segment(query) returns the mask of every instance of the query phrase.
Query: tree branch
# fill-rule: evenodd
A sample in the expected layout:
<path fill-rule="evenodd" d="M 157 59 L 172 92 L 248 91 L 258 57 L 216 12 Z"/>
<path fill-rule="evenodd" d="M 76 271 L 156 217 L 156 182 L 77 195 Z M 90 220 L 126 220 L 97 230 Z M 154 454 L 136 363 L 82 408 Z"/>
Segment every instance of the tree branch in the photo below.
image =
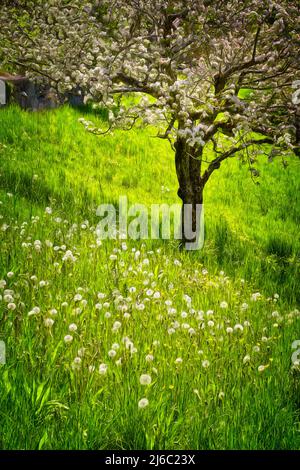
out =
<path fill-rule="evenodd" d="M 206 183 L 213 172 L 213 171 L 219 168 L 222 162 L 223 161 L 230 157 L 232 157 L 237 153 L 246 149 L 251 146 L 256 145 L 268 144 L 272 144 L 273 140 L 269 138 L 260 139 L 260 140 L 254 139 L 246 142 L 240 146 L 233 147 L 218 157 L 213 160 L 203 174 L 201 178 L 203 184 L 207 184 Z"/>

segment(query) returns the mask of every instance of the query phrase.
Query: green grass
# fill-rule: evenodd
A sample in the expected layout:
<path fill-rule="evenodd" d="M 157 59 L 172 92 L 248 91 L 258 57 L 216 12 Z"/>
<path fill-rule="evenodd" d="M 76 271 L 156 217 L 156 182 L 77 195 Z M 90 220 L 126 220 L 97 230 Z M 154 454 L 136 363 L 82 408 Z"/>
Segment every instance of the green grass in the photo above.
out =
<path fill-rule="evenodd" d="M 181 253 L 174 241 L 127 241 L 127 251 L 116 241 L 105 241 L 98 247 L 94 229 L 97 222 L 95 210 L 100 202 L 117 203 L 120 195 L 127 195 L 130 203 L 178 203 L 173 156 L 168 144 L 152 137 L 156 130 L 117 131 L 114 135 L 103 138 L 86 133 L 78 119 L 84 113 L 66 107 L 55 111 L 29 114 L 13 107 L 0 110 L 0 279 L 7 281 L 0 293 L 0 338 L 6 342 L 7 363 L 0 366 L 0 417 L 1 425 L 0 448 L 8 449 L 300 449 L 299 398 L 300 394 L 299 371 L 291 367 L 292 341 L 300 339 L 299 296 L 299 164 L 296 159 L 284 170 L 278 160 L 270 164 L 260 159 L 260 185 L 253 184 L 248 168 L 236 159 L 226 162 L 212 177 L 205 191 L 205 246 L 201 252 Z M 146 386 L 139 383 L 140 374 L 151 374 L 152 383 Z M 66 250 L 71 250 L 77 261 L 62 261 Z M 138 401 L 144 397 L 150 401 L 146 408 L 138 409 Z M 114 358 L 108 356 L 114 342 L 119 345 Z M 225 329 L 242 324 L 244 329 L 228 333 Z M 108 366 L 105 374 L 98 373 L 101 362 Z M 40 308 L 39 314 L 27 315 L 35 306 Z M 69 333 L 74 337 L 68 345 L 63 338 Z M 101 124 L 101 115 L 87 116 Z M 78 325 L 75 332 L 68 332 L 71 323 Z M 120 329 L 112 330 L 115 321 L 121 322 Z M 48 318 L 55 320 L 52 327 L 46 326 Z M 161 294 L 156 300 L 149 290 Z M 52 215 L 45 212 L 45 207 L 52 207 Z M 73 363 L 76 356 L 81 358 L 81 364 Z M 257 292 L 261 294 L 255 301 L 251 295 Z M 105 299 L 98 299 L 98 293 L 105 293 Z M 134 346 L 123 341 L 128 336 Z M 183 296 L 191 296 L 191 305 Z M 140 250 L 138 258 L 132 249 Z M 83 299 L 73 300 L 78 293 Z M 267 366 L 259 373 L 258 366 Z M 151 354 L 154 361 L 145 360 Z"/>

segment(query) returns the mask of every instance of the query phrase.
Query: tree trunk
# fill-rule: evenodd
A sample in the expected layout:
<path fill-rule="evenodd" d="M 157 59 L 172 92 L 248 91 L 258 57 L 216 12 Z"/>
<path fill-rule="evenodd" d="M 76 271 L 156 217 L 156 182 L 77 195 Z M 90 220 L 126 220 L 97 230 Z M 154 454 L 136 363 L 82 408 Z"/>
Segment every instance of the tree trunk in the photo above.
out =
<path fill-rule="evenodd" d="M 182 236 L 182 246 L 189 250 L 199 249 L 200 235 L 203 230 L 202 224 L 203 194 L 204 184 L 201 180 L 200 174 L 201 170 L 201 153 L 188 145 L 184 138 L 178 138 L 175 147 L 175 160 L 176 170 L 179 187 L 177 194 L 182 201 L 181 232 Z"/>

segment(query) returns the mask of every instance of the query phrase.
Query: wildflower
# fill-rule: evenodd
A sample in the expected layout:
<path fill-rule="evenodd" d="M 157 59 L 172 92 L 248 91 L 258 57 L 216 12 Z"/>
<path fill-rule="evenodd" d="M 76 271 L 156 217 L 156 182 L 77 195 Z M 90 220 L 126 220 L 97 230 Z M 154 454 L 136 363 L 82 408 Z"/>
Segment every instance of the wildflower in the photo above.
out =
<path fill-rule="evenodd" d="M 250 356 L 251 355 L 246 355 L 243 359 L 243 364 L 249 363 L 251 359 Z"/>
<path fill-rule="evenodd" d="M 73 336 L 69 335 L 66 335 L 64 338 L 64 342 L 67 344 L 72 342 L 73 340 Z"/>
<path fill-rule="evenodd" d="M 248 305 L 247 303 L 243 303 L 241 306 L 242 311 L 243 310 L 247 310 L 249 306 Z"/>
<path fill-rule="evenodd" d="M 182 319 L 183 318 L 187 318 L 188 314 L 188 313 L 183 311 L 181 314 Z"/>
<path fill-rule="evenodd" d="M 147 398 L 142 398 L 140 401 L 139 399 L 138 406 L 141 410 L 142 409 L 146 408 L 149 404 L 149 402 Z"/>
<path fill-rule="evenodd" d="M 73 254 L 71 250 L 67 250 L 63 257 L 62 256 L 62 261 L 69 261 L 74 263 L 77 259 Z"/>
<path fill-rule="evenodd" d="M 219 400 L 223 400 L 224 396 L 225 398 L 225 393 L 222 391 L 220 391 L 218 395 Z"/>
<path fill-rule="evenodd" d="M 125 345 L 126 349 L 128 349 L 132 350 L 134 346 L 133 342 L 128 339 L 125 341 Z"/>
<path fill-rule="evenodd" d="M 181 357 L 179 357 L 175 360 L 175 364 L 181 364 L 183 361 Z"/>
<path fill-rule="evenodd" d="M 28 314 L 28 316 L 36 315 L 40 313 L 40 308 L 38 307 L 34 307 Z"/>
<path fill-rule="evenodd" d="M 140 376 L 140 380 L 139 380 L 141 385 L 150 385 L 152 381 L 151 376 L 147 374 L 143 374 Z"/>
<path fill-rule="evenodd" d="M 168 314 L 172 316 L 173 315 L 175 315 L 177 311 L 176 308 L 169 308 L 168 310 Z"/>
<path fill-rule="evenodd" d="M 105 375 L 107 372 L 107 368 L 109 367 L 105 364 L 104 363 L 100 364 L 99 368 L 99 372 L 101 375 Z"/>
<path fill-rule="evenodd" d="M 73 323 L 69 325 L 69 331 L 71 332 L 75 332 L 77 329 L 77 325 L 74 323 Z"/>
<path fill-rule="evenodd" d="M 135 293 L 136 292 L 136 288 L 132 286 L 133 287 L 131 287 L 128 289 L 130 293 Z"/>
<path fill-rule="evenodd" d="M 110 260 L 115 261 L 117 260 L 117 256 L 115 255 L 110 255 L 109 258 Z"/>
<path fill-rule="evenodd" d="M 186 294 L 184 294 L 183 297 L 184 301 L 189 305 L 190 305 L 192 301 L 191 297 Z"/>
<path fill-rule="evenodd" d="M 41 287 L 45 287 L 47 284 L 47 282 L 43 280 L 42 279 L 39 283 L 40 288 Z"/>
<path fill-rule="evenodd" d="M 202 363 L 202 367 L 207 368 L 209 367 L 210 363 L 208 360 L 203 360 Z"/>
<path fill-rule="evenodd" d="M 262 342 L 267 342 L 268 340 L 269 339 L 265 336 L 264 335 L 261 339 Z"/>
<path fill-rule="evenodd" d="M 14 272 L 8 272 L 7 275 L 8 278 L 12 278 L 14 276 Z"/>
<path fill-rule="evenodd" d="M 115 361 L 115 363 L 117 366 L 121 366 L 122 364 L 122 358 L 119 358 L 119 359 Z"/>
<path fill-rule="evenodd" d="M 156 291 L 155 293 L 154 291 L 153 298 L 155 299 L 159 299 L 161 295 L 160 292 Z"/>
<path fill-rule="evenodd" d="M 146 362 L 152 362 L 154 360 L 154 356 L 151 354 L 147 354 L 145 358 Z"/>
<path fill-rule="evenodd" d="M 12 302 L 8 303 L 7 306 L 8 310 L 12 310 L 12 311 L 16 309 L 16 304 Z"/>
<path fill-rule="evenodd" d="M 83 347 L 79 349 L 77 353 L 78 353 L 78 356 L 83 357 L 85 353 L 86 349 L 86 348 Z"/>
<path fill-rule="evenodd" d="M 231 327 L 227 327 L 226 330 L 227 333 L 229 334 L 233 333 L 233 328 Z"/>
<path fill-rule="evenodd" d="M 214 325 L 214 321 L 210 320 L 207 322 L 208 327 L 212 328 Z"/>
<path fill-rule="evenodd" d="M 175 329 L 173 328 L 169 328 L 168 331 L 169 336 L 170 335 L 174 333 L 175 333 Z"/>
<path fill-rule="evenodd" d="M 105 293 L 103 293 L 99 292 L 97 295 L 98 299 L 101 300 L 99 299 L 104 299 L 106 297 Z"/>
<path fill-rule="evenodd" d="M 81 357 L 75 357 L 73 362 L 75 363 L 73 364 L 80 365 L 82 361 Z"/>
<path fill-rule="evenodd" d="M 34 246 L 35 250 L 39 252 L 40 250 L 41 252 L 42 244 L 40 240 L 35 240 L 34 242 Z"/>
<path fill-rule="evenodd" d="M 262 373 L 260 372 L 262 372 L 270 366 L 268 365 L 260 365 L 258 368 L 258 372 Z"/>
<path fill-rule="evenodd" d="M 139 304 L 138 302 L 136 305 L 136 309 L 140 311 L 144 310 L 145 309 L 145 305 L 142 303 Z"/>
<path fill-rule="evenodd" d="M 52 308 L 54 309 L 50 309 L 49 314 L 53 316 L 57 315 L 57 313 L 58 313 L 56 309 Z"/>
<path fill-rule="evenodd" d="M 220 308 L 224 309 L 228 308 L 228 303 L 226 301 L 222 301 L 220 304 Z"/>
<path fill-rule="evenodd" d="M 244 328 L 243 327 L 241 324 L 237 324 L 234 326 L 234 330 L 237 331 L 241 331 L 242 332 Z"/>
<path fill-rule="evenodd" d="M 75 301 L 73 302 L 78 302 L 82 300 L 82 295 L 77 293 L 77 295 L 76 293 L 73 300 Z"/>
<path fill-rule="evenodd" d="M 0 289 L 4 289 L 6 285 L 7 284 L 5 280 L 0 280 Z"/>
<path fill-rule="evenodd" d="M 253 347 L 253 351 L 255 352 L 259 352 L 260 351 L 260 347 L 256 345 Z"/>
<path fill-rule="evenodd" d="M 156 340 L 153 341 L 153 346 L 156 347 L 158 347 L 160 345 L 160 341 Z"/>
<path fill-rule="evenodd" d="M 196 332 L 194 328 L 189 328 L 188 332 L 191 336 L 196 334 Z"/>
<path fill-rule="evenodd" d="M 101 310 L 103 306 L 101 305 L 103 304 L 98 303 L 95 305 L 95 309 L 97 310 Z"/>
<path fill-rule="evenodd" d="M 111 358 L 114 358 L 116 355 L 117 354 L 115 350 L 113 349 L 112 349 L 108 352 L 108 356 Z"/>
<path fill-rule="evenodd" d="M 250 327 L 250 322 L 246 320 L 245 322 L 244 320 L 244 326 L 246 327 Z"/>
<path fill-rule="evenodd" d="M 214 311 L 212 310 L 207 310 L 206 315 L 209 316 L 213 315 L 214 313 Z M 202 313 L 202 316 L 204 312 L 200 311 L 198 313 L 200 316 Z"/>
<path fill-rule="evenodd" d="M 51 328 L 53 326 L 54 322 L 55 321 L 51 318 L 47 318 L 44 320 L 44 324 L 47 328 Z"/>
<path fill-rule="evenodd" d="M 251 295 L 251 300 L 253 301 L 257 301 L 261 296 L 262 295 L 258 292 L 254 293 Z"/>
<path fill-rule="evenodd" d="M 92 373 L 95 371 L 95 366 L 94 365 L 90 365 L 88 368 L 89 372 Z"/>
<path fill-rule="evenodd" d="M 114 322 L 113 326 L 113 330 L 119 330 L 117 329 L 121 328 L 122 325 L 121 322 L 117 321 L 115 322 Z"/>
<path fill-rule="evenodd" d="M 50 207 L 46 207 L 45 209 L 45 213 L 50 215 L 51 213 L 52 215 L 52 208 Z"/>
<path fill-rule="evenodd" d="M 107 313 L 106 311 L 104 317 L 107 319 L 111 317 L 111 313 L 107 311 Z"/>

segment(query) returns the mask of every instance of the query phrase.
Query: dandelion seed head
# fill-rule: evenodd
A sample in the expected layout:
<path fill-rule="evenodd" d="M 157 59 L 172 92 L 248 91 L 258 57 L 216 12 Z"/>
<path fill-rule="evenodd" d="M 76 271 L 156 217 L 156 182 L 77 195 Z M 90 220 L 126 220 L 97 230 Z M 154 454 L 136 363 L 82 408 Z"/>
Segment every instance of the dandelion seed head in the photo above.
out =
<path fill-rule="evenodd" d="M 250 355 L 245 355 L 243 359 L 243 364 L 246 364 L 250 362 L 250 359 L 251 361 Z"/>
<path fill-rule="evenodd" d="M 147 398 L 144 398 L 140 399 L 138 403 L 138 407 L 139 409 L 143 409 L 147 407 L 149 404 L 149 402 Z"/>
<path fill-rule="evenodd" d="M 12 311 L 16 309 L 16 304 L 12 302 L 8 303 L 7 306 L 8 310 L 11 310 Z"/>
<path fill-rule="evenodd" d="M 151 354 L 147 354 L 145 358 L 146 362 L 152 362 L 154 360 L 154 356 Z"/>
<path fill-rule="evenodd" d="M 101 363 L 99 367 L 99 371 L 100 375 L 105 375 L 107 372 L 108 366 L 106 364 L 102 363 Z"/>
<path fill-rule="evenodd" d="M 143 374 L 141 375 L 139 380 L 141 385 L 150 385 L 152 381 L 152 379 L 150 375 L 148 374 Z"/>
<path fill-rule="evenodd" d="M 73 340 L 73 336 L 69 335 L 66 335 L 64 338 L 64 342 L 67 343 L 67 344 L 72 342 Z"/>
<path fill-rule="evenodd" d="M 54 322 L 55 321 L 51 318 L 45 318 L 44 323 L 44 324 L 47 328 L 51 328 L 53 326 Z"/>

